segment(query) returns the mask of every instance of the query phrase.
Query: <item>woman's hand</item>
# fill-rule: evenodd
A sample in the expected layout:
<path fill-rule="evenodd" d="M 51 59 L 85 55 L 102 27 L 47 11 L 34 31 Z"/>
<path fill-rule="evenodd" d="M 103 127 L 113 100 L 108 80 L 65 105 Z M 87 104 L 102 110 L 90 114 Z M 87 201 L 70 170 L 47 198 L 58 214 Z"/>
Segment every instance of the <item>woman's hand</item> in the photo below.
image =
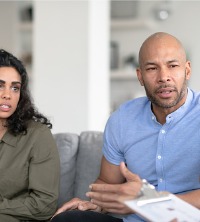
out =
<path fill-rule="evenodd" d="M 74 198 L 68 202 L 64 203 L 56 212 L 53 217 L 60 213 L 61 213 L 68 210 L 73 210 L 77 209 L 82 211 L 91 210 L 99 212 L 101 212 L 101 208 L 93 203 L 89 201 L 82 200 L 78 198 Z"/>

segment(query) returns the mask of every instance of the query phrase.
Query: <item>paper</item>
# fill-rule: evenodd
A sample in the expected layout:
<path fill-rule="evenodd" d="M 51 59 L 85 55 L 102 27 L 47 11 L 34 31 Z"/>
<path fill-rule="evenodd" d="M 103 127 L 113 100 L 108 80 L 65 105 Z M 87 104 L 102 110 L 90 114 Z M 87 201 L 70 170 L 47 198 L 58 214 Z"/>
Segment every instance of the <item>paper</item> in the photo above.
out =
<path fill-rule="evenodd" d="M 137 205 L 137 199 L 131 200 L 127 200 L 123 201 L 128 207 L 132 209 L 139 215 L 148 221 L 153 222 L 200 222 L 200 210 L 199 210 L 191 205 L 172 194 L 169 194 L 171 198 L 171 200 L 167 200 L 159 202 L 149 203 L 142 206 Z"/>

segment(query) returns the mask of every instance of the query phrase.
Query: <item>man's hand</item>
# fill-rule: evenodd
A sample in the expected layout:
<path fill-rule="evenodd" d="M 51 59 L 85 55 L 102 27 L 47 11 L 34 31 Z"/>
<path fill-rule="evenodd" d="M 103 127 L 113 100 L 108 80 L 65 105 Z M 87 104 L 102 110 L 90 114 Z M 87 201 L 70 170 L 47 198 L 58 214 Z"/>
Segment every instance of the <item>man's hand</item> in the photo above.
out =
<path fill-rule="evenodd" d="M 61 207 L 57 210 L 53 217 L 60 213 L 61 213 L 68 210 L 74 210 L 76 209 L 84 211 L 87 210 L 91 210 L 99 212 L 101 211 L 101 208 L 89 201 L 82 200 L 78 198 L 73 198 L 73 199 L 68 202 L 67 202 Z"/>
<path fill-rule="evenodd" d="M 122 214 L 128 214 L 133 212 L 127 207 L 119 201 L 122 198 L 128 197 L 129 198 L 135 198 L 138 194 L 141 188 L 142 184 L 142 182 L 138 175 L 134 174 L 128 170 L 123 162 L 120 165 L 120 170 L 122 174 L 125 178 L 126 182 L 122 184 L 91 184 L 90 187 L 91 191 L 86 193 L 87 196 L 91 198 L 91 202 L 99 206 L 107 212 Z"/>

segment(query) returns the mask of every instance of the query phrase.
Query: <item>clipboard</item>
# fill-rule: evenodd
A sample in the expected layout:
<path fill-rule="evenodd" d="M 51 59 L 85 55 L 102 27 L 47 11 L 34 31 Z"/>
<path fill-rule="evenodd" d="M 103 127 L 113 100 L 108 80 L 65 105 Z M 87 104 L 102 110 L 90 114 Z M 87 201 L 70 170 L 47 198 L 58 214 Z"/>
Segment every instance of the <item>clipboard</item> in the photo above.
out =
<path fill-rule="evenodd" d="M 145 220 L 151 222 L 200 222 L 200 210 L 191 205 L 172 194 L 168 192 L 160 192 L 156 191 L 154 186 L 150 184 L 145 180 L 142 180 L 143 184 L 142 188 L 141 193 L 136 199 L 128 200 L 123 200 L 121 201 Z"/>

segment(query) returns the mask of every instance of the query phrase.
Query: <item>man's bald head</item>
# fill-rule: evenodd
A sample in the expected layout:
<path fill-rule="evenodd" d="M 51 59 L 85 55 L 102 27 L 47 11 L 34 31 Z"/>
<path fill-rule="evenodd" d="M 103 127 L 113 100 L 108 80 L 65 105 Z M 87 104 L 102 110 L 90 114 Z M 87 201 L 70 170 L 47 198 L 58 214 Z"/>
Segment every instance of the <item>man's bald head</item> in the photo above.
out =
<path fill-rule="evenodd" d="M 140 67 L 142 66 L 143 62 L 145 59 L 145 55 L 149 53 L 147 52 L 152 52 L 158 50 L 159 50 L 160 47 L 165 47 L 167 48 L 172 47 L 176 48 L 183 57 L 183 58 L 186 62 L 186 55 L 185 50 L 181 42 L 175 37 L 167 33 L 163 32 L 157 32 L 147 38 L 143 43 L 140 49 L 139 54 L 139 63 Z"/>

